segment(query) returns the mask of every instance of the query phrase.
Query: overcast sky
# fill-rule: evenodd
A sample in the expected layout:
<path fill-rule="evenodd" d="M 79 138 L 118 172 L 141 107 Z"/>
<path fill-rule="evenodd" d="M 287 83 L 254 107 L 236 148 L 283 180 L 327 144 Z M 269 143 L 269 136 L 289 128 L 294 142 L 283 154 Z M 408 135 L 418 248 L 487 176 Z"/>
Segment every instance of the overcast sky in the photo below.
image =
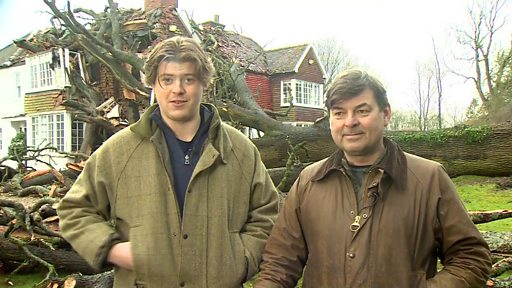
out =
<path fill-rule="evenodd" d="M 432 39 L 436 41 L 439 52 L 445 61 L 452 62 L 457 48 L 455 28 L 469 27 L 468 10 L 473 0 L 430 0 L 426 1 L 414 0 L 318 0 L 310 1 L 288 0 L 179 0 L 179 9 L 183 9 L 198 22 L 213 20 L 214 15 L 220 15 L 220 22 L 226 25 L 226 29 L 234 30 L 253 39 L 261 45 L 270 48 L 280 47 L 312 42 L 324 38 L 336 38 L 348 49 L 356 62 L 378 76 L 386 85 L 392 106 L 402 108 L 409 106 L 414 93 L 415 66 L 419 63 L 433 60 Z M 0 0 L 0 46 L 5 47 L 12 40 L 32 31 L 47 26 L 49 15 L 43 0 Z M 469 83 L 464 84 L 463 79 L 450 75 L 446 81 L 445 87 L 445 95 L 450 102 L 465 106 L 471 101 L 473 90 Z M 72 7 L 82 7 L 100 10 L 107 5 L 107 0 L 71 0 Z M 117 0 L 121 7 L 130 8 L 142 8 L 144 0 Z M 504 36 L 496 44 L 504 46 L 510 42 L 510 29 L 501 32 Z M 512 5 L 508 5 L 504 13 L 512 16 Z M 58 5 L 63 7 L 67 1 L 57 0 Z"/>

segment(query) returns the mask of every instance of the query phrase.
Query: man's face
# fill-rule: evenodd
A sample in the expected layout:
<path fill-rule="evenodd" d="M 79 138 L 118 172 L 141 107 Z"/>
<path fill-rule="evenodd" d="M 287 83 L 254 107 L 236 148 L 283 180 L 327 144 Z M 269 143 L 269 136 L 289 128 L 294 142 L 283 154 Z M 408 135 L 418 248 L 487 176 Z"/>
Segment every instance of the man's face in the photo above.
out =
<path fill-rule="evenodd" d="M 169 62 L 162 62 L 159 66 L 156 80 L 152 87 L 157 99 L 162 117 L 165 123 L 170 127 L 174 127 L 195 121 L 200 121 L 200 105 L 204 87 L 202 83 L 197 77 L 194 64 L 189 62 L 177 62 L 171 61 Z"/>
<path fill-rule="evenodd" d="M 373 91 L 366 89 L 359 95 L 350 99 L 340 100 L 331 106 L 329 119 L 332 138 L 338 147 L 343 151 L 348 162 L 354 165 L 371 165 L 376 162 L 384 150 L 383 137 L 384 130 L 390 120 L 391 112 L 389 105 L 381 112 L 375 99 Z"/>

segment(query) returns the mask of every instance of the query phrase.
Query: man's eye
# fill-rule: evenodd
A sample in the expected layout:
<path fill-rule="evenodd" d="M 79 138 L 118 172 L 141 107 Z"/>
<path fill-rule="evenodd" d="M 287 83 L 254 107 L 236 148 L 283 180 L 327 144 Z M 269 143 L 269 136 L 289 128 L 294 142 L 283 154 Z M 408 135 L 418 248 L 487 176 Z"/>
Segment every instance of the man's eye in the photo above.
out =
<path fill-rule="evenodd" d="M 189 77 L 185 79 L 185 83 L 190 84 L 194 83 L 196 80 L 194 77 Z"/>
<path fill-rule="evenodd" d="M 361 110 L 357 110 L 357 113 L 360 115 L 367 115 L 371 112 L 367 109 L 359 109 Z"/>
<path fill-rule="evenodd" d="M 172 84 L 173 80 L 172 78 L 162 78 L 161 81 L 164 85 L 168 85 Z"/>

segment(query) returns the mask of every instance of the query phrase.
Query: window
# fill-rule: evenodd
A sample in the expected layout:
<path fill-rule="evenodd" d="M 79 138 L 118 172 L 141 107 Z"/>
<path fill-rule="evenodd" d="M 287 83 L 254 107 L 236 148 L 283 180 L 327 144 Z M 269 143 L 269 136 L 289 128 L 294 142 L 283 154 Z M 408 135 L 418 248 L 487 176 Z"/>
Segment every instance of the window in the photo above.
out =
<path fill-rule="evenodd" d="M 245 127 L 242 127 L 241 132 L 245 135 L 250 139 L 256 139 L 264 136 L 264 132 L 258 130 L 254 128 L 247 127 L 243 126 Z"/>
<path fill-rule="evenodd" d="M 293 126 L 300 127 L 308 127 L 313 125 L 315 123 L 311 122 L 282 122 L 285 124 L 289 124 Z"/>
<path fill-rule="evenodd" d="M 76 152 L 80 150 L 82 144 L 84 139 L 84 122 L 75 120 L 72 121 L 71 134 L 71 150 L 72 152 Z"/>
<path fill-rule="evenodd" d="M 59 150 L 60 151 L 64 151 L 64 114 L 60 113 L 62 114 L 56 114 L 54 115 L 55 123 L 55 138 L 53 138 L 57 141 L 55 142 L 56 146 Z"/>
<path fill-rule="evenodd" d="M 47 53 L 41 54 L 31 57 L 27 58 L 26 62 L 29 70 L 29 90 L 41 90 L 54 88 L 55 84 L 55 72 L 52 68 L 52 51 Z"/>
<path fill-rule="evenodd" d="M 17 97 L 20 98 L 22 97 L 21 84 L 21 77 L 20 72 L 16 72 L 15 77 L 16 85 Z"/>
<path fill-rule="evenodd" d="M 322 108 L 324 103 L 323 96 L 323 85 L 321 84 L 299 80 L 293 79 L 292 80 L 286 81 L 281 82 L 281 106 L 288 106 L 293 100 L 293 105 L 300 106 L 310 107 L 315 108 Z"/>
<path fill-rule="evenodd" d="M 294 102 L 298 104 L 303 104 L 305 101 L 305 97 L 304 93 L 303 88 L 305 85 L 303 87 L 303 82 L 301 81 L 295 81 L 295 100 Z"/>
<path fill-rule="evenodd" d="M 65 148 L 64 143 L 64 113 L 59 113 L 57 114 L 52 114 L 36 116 L 31 117 L 32 123 L 32 145 L 35 147 L 40 147 L 51 146 L 56 148 L 60 151 L 64 151 Z"/>
<path fill-rule="evenodd" d="M 291 82 L 281 82 L 282 100 L 281 102 L 284 103 L 290 103 L 292 100 L 293 102 L 292 91 L 292 86 Z"/>

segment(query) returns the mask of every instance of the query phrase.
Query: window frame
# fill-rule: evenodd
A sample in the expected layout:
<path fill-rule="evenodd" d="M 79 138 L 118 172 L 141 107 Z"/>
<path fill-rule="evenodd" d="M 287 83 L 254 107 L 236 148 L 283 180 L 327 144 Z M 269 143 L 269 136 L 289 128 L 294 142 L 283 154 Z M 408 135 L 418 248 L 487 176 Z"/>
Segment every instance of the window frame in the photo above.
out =
<path fill-rule="evenodd" d="M 287 80 L 281 80 L 281 96 L 280 107 L 289 107 L 290 105 L 289 99 L 291 98 L 294 106 L 322 109 L 324 105 L 323 84 L 307 81 L 296 79 L 291 79 Z M 287 95 L 288 92 L 291 95 Z"/>
<path fill-rule="evenodd" d="M 30 116 L 31 120 L 31 143 L 33 147 L 37 147 L 41 148 L 46 146 L 55 147 L 59 151 L 66 151 L 65 130 L 65 112 L 59 112 L 57 113 L 53 113 L 36 115 Z"/>
<path fill-rule="evenodd" d="M 85 137 L 85 129 L 86 123 L 82 121 L 76 120 L 71 120 L 70 139 L 70 148 L 72 152 L 76 152 L 80 151 L 80 149 Z M 80 127 L 75 127 L 77 126 L 82 126 Z"/>
<path fill-rule="evenodd" d="M 56 75 L 55 71 L 51 68 L 52 58 L 52 52 L 50 51 L 42 54 L 34 55 L 36 56 L 27 57 L 26 62 L 27 68 L 29 72 L 28 74 L 29 78 L 28 84 L 29 82 L 28 92 L 32 92 L 48 90 L 56 88 Z"/>

